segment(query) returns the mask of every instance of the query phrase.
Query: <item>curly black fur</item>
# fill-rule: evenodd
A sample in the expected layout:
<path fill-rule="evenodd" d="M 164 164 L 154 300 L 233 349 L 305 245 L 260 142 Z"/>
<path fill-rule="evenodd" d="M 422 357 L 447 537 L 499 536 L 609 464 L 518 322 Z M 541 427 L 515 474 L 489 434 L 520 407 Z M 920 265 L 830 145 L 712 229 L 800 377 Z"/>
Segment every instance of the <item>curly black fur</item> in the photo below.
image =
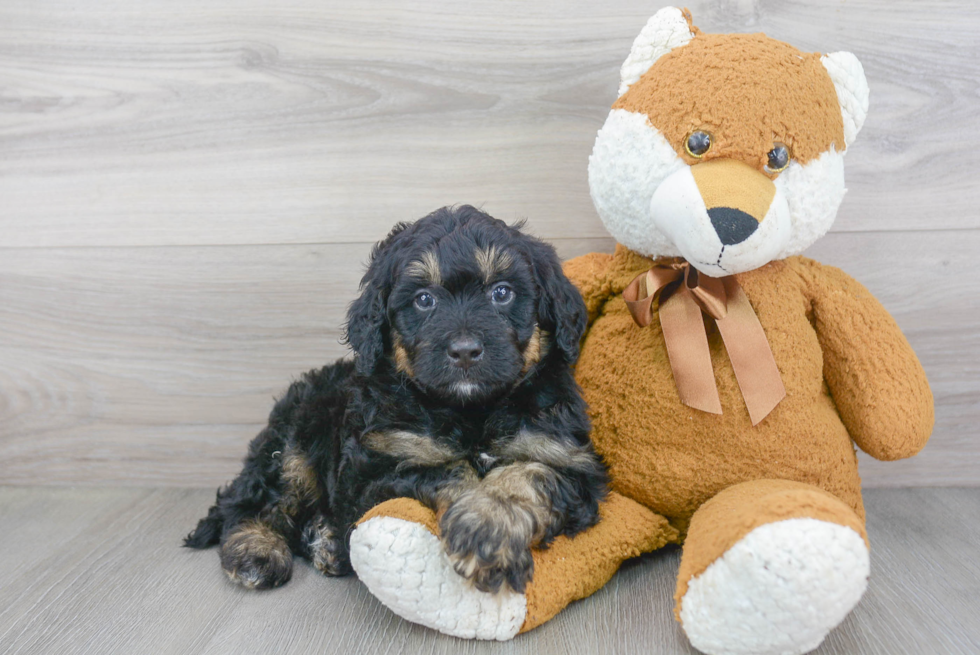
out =
<path fill-rule="evenodd" d="M 349 308 L 346 336 L 355 356 L 304 374 L 274 406 L 267 425 L 251 443 L 241 474 L 218 493 L 216 503 L 184 543 L 196 549 L 222 544 L 222 566 L 232 579 L 249 587 L 277 586 L 290 578 L 293 552 L 309 559 L 324 573 L 338 575 L 350 572 L 348 538 L 352 525 L 367 509 L 394 497 L 412 497 L 442 513 L 443 542 L 457 570 L 485 590 L 496 590 L 504 581 L 520 592 L 533 573 L 529 547 L 543 547 L 560 534 L 572 535 L 598 522 L 598 504 L 607 491 L 606 469 L 589 442 L 586 409 L 571 373 L 587 317 L 581 296 L 563 275 L 554 248 L 471 207 L 440 209 L 413 224 L 399 224 L 374 248 L 359 298 Z"/>

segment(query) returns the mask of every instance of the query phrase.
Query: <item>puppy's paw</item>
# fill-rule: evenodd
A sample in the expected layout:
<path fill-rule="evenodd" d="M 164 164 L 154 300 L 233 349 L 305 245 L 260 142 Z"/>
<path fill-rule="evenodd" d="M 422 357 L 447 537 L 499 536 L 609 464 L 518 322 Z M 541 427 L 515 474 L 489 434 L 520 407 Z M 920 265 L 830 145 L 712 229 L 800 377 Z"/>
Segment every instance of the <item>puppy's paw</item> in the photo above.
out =
<path fill-rule="evenodd" d="M 530 513 L 517 506 L 509 506 L 497 500 L 478 496 L 462 498 L 451 506 L 443 516 L 440 525 L 443 543 L 453 568 L 459 575 L 471 580 L 479 591 L 496 593 L 505 581 L 515 592 L 522 593 L 533 575 L 533 563 L 530 546 L 537 527 Z"/>
<path fill-rule="evenodd" d="M 265 589 L 279 586 L 290 580 L 293 561 L 292 554 L 283 536 L 276 532 L 268 526 L 255 521 L 245 521 L 221 544 L 220 555 L 222 568 L 232 581 L 249 589 Z"/>
<path fill-rule="evenodd" d="M 326 575 L 333 576 L 345 576 L 352 572 L 349 554 L 343 539 L 338 536 L 336 531 L 330 523 L 321 515 L 317 515 L 307 523 L 302 532 L 302 543 L 305 555 L 317 570 Z"/>

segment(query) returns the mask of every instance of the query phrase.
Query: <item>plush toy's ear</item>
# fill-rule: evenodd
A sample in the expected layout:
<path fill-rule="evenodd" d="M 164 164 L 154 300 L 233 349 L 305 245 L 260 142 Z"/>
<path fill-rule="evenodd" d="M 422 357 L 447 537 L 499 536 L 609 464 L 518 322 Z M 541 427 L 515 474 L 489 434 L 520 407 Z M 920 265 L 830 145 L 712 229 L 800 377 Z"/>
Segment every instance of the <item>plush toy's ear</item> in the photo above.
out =
<path fill-rule="evenodd" d="M 821 61 L 832 79 L 839 101 L 843 118 L 845 147 L 850 147 L 864 123 L 867 115 L 869 102 L 869 89 L 862 65 L 853 53 L 841 51 L 822 56 Z"/>
<path fill-rule="evenodd" d="M 376 245 L 372 251 L 368 268 L 360 283 L 361 295 L 349 306 L 345 328 L 345 340 L 351 347 L 354 353 L 357 371 L 365 375 L 372 373 L 384 353 L 384 337 L 387 331 L 387 299 L 390 292 L 395 264 L 393 244 L 408 225 L 400 223 L 391 231 L 386 239 Z"/>
<path fill-rule="evenodd" d="M 665 7 L 657 12 L 648 22 L 634 41 L 629 55 L 621 67 L 621 84 L 618 92 L 621 97 L 659 58 L 673 49 L 687 44 L 695 36 L 695 30 L 690 23 L 690 14 L 675 7 Z"/>

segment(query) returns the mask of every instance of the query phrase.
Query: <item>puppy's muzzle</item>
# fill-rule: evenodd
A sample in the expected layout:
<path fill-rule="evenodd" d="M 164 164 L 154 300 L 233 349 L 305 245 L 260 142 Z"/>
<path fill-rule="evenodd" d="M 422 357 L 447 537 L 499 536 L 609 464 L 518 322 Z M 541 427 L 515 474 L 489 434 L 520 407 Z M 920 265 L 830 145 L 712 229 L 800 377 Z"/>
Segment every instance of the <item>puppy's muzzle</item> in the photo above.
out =
<path fill-rule="evenodd" d="M 450 360 L 453 365 L 461 368 L 465 371 L 482 358 L 484 351 L 482 342 L 474 337 L 468 335 L 460 337 L 454 338 L 448 346 L 447 351 Z"/>

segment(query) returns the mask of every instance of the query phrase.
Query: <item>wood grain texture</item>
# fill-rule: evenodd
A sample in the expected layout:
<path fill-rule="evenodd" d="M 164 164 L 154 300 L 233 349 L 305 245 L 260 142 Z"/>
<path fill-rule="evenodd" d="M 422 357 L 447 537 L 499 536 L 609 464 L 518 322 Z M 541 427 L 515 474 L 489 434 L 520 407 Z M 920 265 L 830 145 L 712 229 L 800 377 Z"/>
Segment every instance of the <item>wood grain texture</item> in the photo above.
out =
<path fill-rule="evenodd" d="M 586 164 L 595 134 L 614 98 L 620 65 L 637 31 L 659 6 L 633 2 L 376 2 L 370 3 L 153 0 L 138 3 L 0 2 L 0 484 L 109 484 L 213 487 L 236 473 L 247 440 L 259 429 L 275 395 L 302 371 L 344 354 L 339 329 L 371 244 L 398 220 L 413 219 L 445 203 L 475 202 L 507 221 L 526 216 L 533 232 L 554 241 L 563 257 L 613 248 L 588 198 Z M 974 300 L 980 292 L 980 184 L 980 111 L 980 8 L 972 1 L 701 0 L 687 3 L 704 31 L 764 31 L 809 51 L 853 50 L 863 62 L 873 91 L 870 118 L 847 158 L 849 192 L 833 232 L 808 253 L 852 273 L 883 300 L 918 351 L 937 394 L 937 429 L 924 453 L 906 462 L 880 463 L 861 456 L 866 486 L 980 485 L 980 310 Z"/>
<path fill-rule="evenodd" d="M 247 443 L 264 421 L 274 399 L 298 374 L 345 354 L 340 327 L 345 306 L 354 295 L 369 247 L 343 245 L 138 248 L 11 249 L 0 262 L 0 482 L 6 484 L 142 484 L 214 487 L 236 474 Z M 842 267 L 869 287 L 894 315 L 926 367 L 937 401 L 937 427 L 931 442 L 918 457 L 898 462 L 878 462 L 862 455 L 861 470 L 866 486 L 977 485 L 980 457 L 975 426 L 980 417 L 980 332 L 969 326 L 976 323 L 975 307 L 963 303 L 980 278 L 980 231 L 963 231 L 830 234 L 812 250 L 816 258 Z M 612 248 L 612 240 L 559 240 L 563 256 Z M 898 259 L 910 273 L 897 282 L 887 270 Z"/>
<path fill-rule="evenodd" d="M 680 550 L 666 550 L 628 562 L 606 586 L 591 597 L 573 604 L 546 625 L 506 643 L 463 641 L 403 621 L 381 606 L 356 578 L 327 579 L 299 560 L 291 583 L 269 592 L 249 592 L 230 584 L 220 571 L 215 551 L 196 552 L 179 548 L 180 538 L 205 511 L 212 496 L 203 490 L 2 488 L 0 492 L 0 550 L 5 554 L 0 573 L 0 651 L 10 655 L 170 653 L 411 653 L 476 655 L 486 653 L 518 654 L 695 653 L 672 616 L 673 592 Z M 866 496 L 873 573 L 867 593 L 845 622 L 831 633 L 816 655 L 933 653 L 968 654 L 980 648 L 980 576 L 974 545 L 980 540 L 980 490 L 974 489 L 871 490 Z"/>
<path fill-rule="evenodd" d="M 479 204 L 502 218 L 532 217 L 545 237 L 605 237 L 588 196 L 585 165 L 596 133 L 615 98 L 619 69 L 637 32 L 661 3 L 635 2 L 422 2 L 311 2 L 153 0 L 139 3 L 14 2 L 0 2 L 0 80 L 3 90 L 0 124 L 0 194 L 4 207 L 0 246 L 259 244 L 375 241 L 391 224 L 457 201 Z M 980 73 L 980 11 L 972 0 L 923 2 L 916 0 L 789 1 L 703 0 L 687 3 L 704 31 L 762 31 L 809 51 L 852 50 L 864 64 L 872 91 L 872 108 L 864 130 L 848 156 L 849 195 L 834 229 L 843 231 L 980 227 L 980 187 L 973 182 L 980 159 L 980 114 L 976 110 Z"/>

